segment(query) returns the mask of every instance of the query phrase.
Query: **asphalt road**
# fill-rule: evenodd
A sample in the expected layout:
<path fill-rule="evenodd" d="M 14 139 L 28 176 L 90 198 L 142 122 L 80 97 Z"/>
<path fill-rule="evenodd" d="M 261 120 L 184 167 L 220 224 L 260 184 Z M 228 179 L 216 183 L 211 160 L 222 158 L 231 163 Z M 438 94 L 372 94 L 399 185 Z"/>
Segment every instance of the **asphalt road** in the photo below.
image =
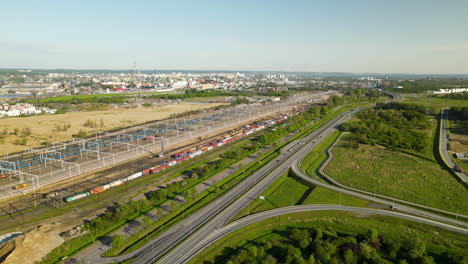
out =
<path fill-rule="evenodd" d="M 157 237 L 151 240 L 144 246 L 130 253 L 114 257 L 103 257 L 99 255 L 104 253 L 96 250 L 87 253 L 82 260 L 88 263 L 110 263 L 121 262 L 130 258 L 136 257 L 133 263 L 150 263 L 166 254 L 169 250 L 203 226 L 209 233 L 218 226 L 222 226 L 242 208 L 249 203 L 252 197 L 256 197 L 257 193 L 261 193 L 268 185 L 289 169 L 290 163 L 284 162 L 294 156 L 297 150 L 315 138 L 323 138 L 323 135 L 328 135 L 334 127 L 349 119 L 349 114 L 356 113 L 356 109 L 341 114 L 320 128 L 303 139 L 292 142 L 282 149 L 291 149 L 291 151 L 286 151 L 259 169 L 250 176 L 238 184 L 226 193 L 184 220 L 167 230 Z M 274 177 L 268 177 L 267 182 L 257 185 L 266 175 L 274 175 Z M 211 219 L 216 222 L 216 225 L 204 225 Z M 248 190 L 248 194 L 241 195 Z M 228 210 L 223 210 L 228 207 L 229 206 Z M 274 170 L 276 173 L 271 174 Z"/>
<path fill-rule="evenodd" d="M 350 119 L 350 115 L 356 112 L 356 110 L 351 112 L 347 112 L 330 122 L 327 126 L 303 139 L 293 142 L 284 148 L 285 152 L 279 157 L 280 161 L 273 161 L 271 164 L 279 163 L 276 168 L 268 176 L 263 178 L 259 183 L 242 195 L 227 208 L 216 216 L 189 238 L 181 243 L 174 249 L 158 261 L 158 263 L 166 263 L 170 264 L 183 263 L 186 261 L 185 256 L 193 248 L 199 248 L 200 242 L 211 235 L 216 229 L 221 227 L 241 209 L 248 204 L 250 200 L 258 196 L 263 190 L 292 166 L 293 171 L 305 180 L 317 185 L 339 192 L 374 201 L 391 206 L 403 212 L 414 214 L 436 220 L 466 227 L 468 227 L 466 223 L 402 205 L 382 199 L 376 198 L 374 196 L 351 191 L 316 180 L 305 174 L 299 168 L 300 162 L 314 147 L 335 130 L 338 125 Z M 149 263 L 155 259 L 147 259 L 147 262 L 137 262 L 140 263 Z"/>
<path fill-rule="evenodd" d="M 179 256 L 192 247 L 219 227 L 223 226 L 226 222 L 234 216 L 254 198 L 258 196 L 262 191 L 290 168 L 290 162 L 284 162 L 288 160 L 293 161 L 296 157 L 299 149 L 305 146 L 308 142 L 316 145 L 320 141 L 313 141 L 314 138 L 323 138 L 334 130 L 336 126 L 350 119 L 350 114 L 354 113 L 358 110 L 351 110 L 340 115 L 313 133 L 302 139 L 292 142 L 285 147 L 286 151 L 267 164 L 266 164 L 232 189 L 224 195 L 219 198 L 182 223 L 185 227 L 172 237 L 162 243 L 158 240 L 154 245 L 154 253 L 151 245 L 147 251 L 137 257 L 133 263 L 150 263 L 162 256 L 171 247 L 179 243 L 197 228 L 197 232 L 193 234 L 190 238 L 182 242 L 180 246 L 171 251 L 158 262 L 161 263 L 181 263 Z"/>
<path fill-rule="evenodd" d="M 456 165 L 453 161 L 451 156 L 448 151 L 448 137 L 447 133 L 448 129 L 448 109 L 442 109 L 441 124 L 440 138 L 439 145 L 439 151 L 442 157 L 445 162 L 450 168 L 454 168 Z M 454 171 L 455 173 L 462 182 L 467 183 L 468 179 L 468 177 L 466 173 L 458 172 Z"/>
<path fill-rule="evenodd" d="M 269 210 L 245 217 L 231 223 L 214 231 L 201 241 L 200 241 L 191 248 L 189 248 L 179 256 L 179 261 L 182 263 L 186 262 L 197 254 L 203 249 L 207 247 L 223 237 L 234 231 L 251 224 L 273 217 L 292 213 L 310 211 L 342 211 L 389 216 L 408 220 L 430 225 L 451 231 L 466 235 L 468 234 L 468 230 L 467 229 L 450 225 L 420 217 L 391 211 L 366 208 L 335 205 L 302 205 L 296 206 L 285 207 Z M 294 220 L 292 217 L 287 220 Z"/>
<path fill-rule="evenodd" d="M 396 206 L 398 210 L 449 223 L 467 227 L 465 223 L 401 205 L 368 195 L 340 188 L 314 179 L 300 171 L 298 164 L 307 154 L 342 123 L 350 119 L 359 109 L 354 109 L 340 115 L 313 133 L 302 139 L 297 140 L 284 147 L 282 153 L 272 161 L 265 165 L 229 191 L 192 215 L 166 231 L 156 238 L 150 241 L 144 246 L 134 252 L 121 256 L 104 258 L 96 254 L 91 254 L 83 260 L 92 263 L 110 263 L 123 261 L 132 257 L 136 257 L 133 263 L 152 263 L 158 259 L 158 263 L 183 263 L 188 252 L 193 248 L 200 248 L 200 243 L 213 234 L 217 230 L 225 225 L 229 220 L 273 182 L 292 167 L 295 173 L 315 184 L 329 189 L 385 204 Z"/>

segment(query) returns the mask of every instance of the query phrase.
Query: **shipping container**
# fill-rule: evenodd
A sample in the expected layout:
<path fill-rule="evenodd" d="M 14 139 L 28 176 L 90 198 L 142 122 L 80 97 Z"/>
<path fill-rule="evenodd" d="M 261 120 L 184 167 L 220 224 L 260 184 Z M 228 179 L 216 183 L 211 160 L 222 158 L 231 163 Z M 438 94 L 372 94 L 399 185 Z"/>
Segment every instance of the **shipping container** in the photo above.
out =
<path fill-rule="evenodd" d="M 149 174 L 151 170 L 151 168 L 148 168 L 142 171 L 143 176 L 144 175 Z"/>
<path fill-rule="evenodd" d="M 161 166 L 159 165 L 154 167 L 152 167 L 150 172 L 152 173 L 156 173 L 160 171 L 161 170 L 162 170 Z"/>
<path fill-rule="evenodd" d="M 105 188 L 103 189 L 107 190 L 107 189 L 111 188 L 110 184 L 106 184 L 102 186 Z"/>
<path fill-rule="evenodd" d="M 173 160 L 169 160 L 167 164 L 169 165 L 167 166 L 173 166 L 177 164 L 176 160 L 175 159 Z"/>
<path fill-rule="evenodd" d="M 82 193 L 74 196 L 67 197 L 66 200 L 65 198 L 66 202 L 69 202 L 74 201 L 88 196 L 91 194 L 88 192 L 84 192 L 86 193 Z"/>
<path fill-rule="evenodd" d="M 115 181 L 110 183 L 110 187 L 115 187 L 123 184 L 125 182 L 122 180 L 117 180 Z"/>
<path fill-rule="evenodd" d="M 177 158 L 186 154 L 187 152 L 188 151 L 184 151 L 177 153 L 173 156 L 176 158 Z"/>
<path fill-rule="evenodd" d="M 14 188 L 17 190 L 28 187 L 30 185 L 28 184 L 19 184 L 21 185 L 16 185 Z"/>
<path fill-rule="evenodd" d="M 91 190 L 90 189 L 90 194 L 96 194 L 102 192 L 106 190 L 104 187 L 105 186 L 100 186 L 95 188 Z"/>

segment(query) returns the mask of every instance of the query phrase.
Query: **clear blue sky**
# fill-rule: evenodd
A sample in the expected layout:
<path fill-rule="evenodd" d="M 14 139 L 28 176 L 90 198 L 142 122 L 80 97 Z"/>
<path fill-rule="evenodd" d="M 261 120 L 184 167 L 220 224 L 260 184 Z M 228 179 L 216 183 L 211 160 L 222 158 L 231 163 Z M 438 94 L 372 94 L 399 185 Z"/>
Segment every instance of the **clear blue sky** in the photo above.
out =
<path fill-rule="evenodd" d="M 468 0 L 390 0 L 341 0 L 249 0 L 145 1 L 103 1 L 23 0 L 19 1 L 1 1 L 0 9 L 0 67 L 21 68 L 130 69 L 135 59 L 140 69 L 181 69 L 323 71 L 358 72 L 439 73 L 468 73 Z"/>

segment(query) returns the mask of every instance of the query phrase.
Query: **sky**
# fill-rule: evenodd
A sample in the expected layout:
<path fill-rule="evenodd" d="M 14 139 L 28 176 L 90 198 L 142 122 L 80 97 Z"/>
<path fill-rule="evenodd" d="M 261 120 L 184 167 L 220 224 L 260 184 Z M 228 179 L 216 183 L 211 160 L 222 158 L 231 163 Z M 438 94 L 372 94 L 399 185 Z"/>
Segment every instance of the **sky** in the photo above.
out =
<path fill-rule="evenodd" d="M 0 68 L 132 69 L 134 60 L 140 69 L 220 70 L 226 70 L 388 73 L 468 74 L 468 1 L 464 0 L 391 0 L 232 0 L 162 1 L 158 0 L 106 1 L 21 0 L 21 1 L 0 1 Z"/>

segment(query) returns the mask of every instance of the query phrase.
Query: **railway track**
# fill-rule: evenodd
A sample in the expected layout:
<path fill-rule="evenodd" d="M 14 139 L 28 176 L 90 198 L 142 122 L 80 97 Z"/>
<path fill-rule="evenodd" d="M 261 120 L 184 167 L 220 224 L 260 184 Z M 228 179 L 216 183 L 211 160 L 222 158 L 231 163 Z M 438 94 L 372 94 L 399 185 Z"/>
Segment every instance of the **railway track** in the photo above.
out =
<path fill-rule="evenodd" d="M 77 139 L 70 142 L 57 144 L 47 149 L 31 150 L 25 153 L 4 157 L 0 162 L 0 169 L 2 174 L 6 173 L 10 176 L 0 180 L 0 197 L 9 197 L 34 190 L 47 184 L 51 184 L 61 180 L 105 167 L 110 164 L 114 164 L 143 155 L 147 152 L 177 144 L 184 141 L 188 138 L 193 138 L 240 123 L 269 115 L 279 111 L 284 111 L 304 102 L 305 98 L 296 97 L 275 104 L 257 105 L 248 105 L 241 107 L 233 107 L 216 111 L 206 111 L 200 114 L 151 123 L 101 135 L 96 135 L 94 139 L 82 140 Z M 323 95 L 314 95 L 306 98 L 313 100 L 321 100 Z"/>
<path fill-rule="evenodd" d="M 0 204 L 0 217 L 4 217 L 9 216 L 9 218 L 3 219 L 4 224 L 7 225 L 6 221 L 17 223 L 17 221 L 26 222 L 30 215 L 34 216 L 42 214 L 49 210 L 56 210 L 65 205 L 63 198 L 75 193 L 90 189 L 96 186 L 128 175 L 136 171 L 140 171 L 157 163 L 161 162 L 165 158 L 160 158 L 153 154 L 151 155 L 104 169 L 97 172 L 90 173 L 81 176 L 78 180 L 74 179 L 70 179 L 53 187 L 46 187 L 39 191 L 12 201 L 4 202 Z M 204 160 L 208 160 L 222 152 L 224 152 L 236 147 L 244 142 L 244 140 L 218 148 L 218 150 L 196 158 L 192 162 L 185 164 L 181 167 L 177 167 L 177 169 L 164 174 L 159 177 L 152 175 L 154 179 L 150 182 L 139 185 L 138 189 L 143 189 L 158 185 L 164 182 L 173 173 L 177 171 L 183 170 L 193 164 Z M 200 141 L 196 140 L 191 140 L 194 142 L 188 142 L 189 145 L 182 144 L 176 148 L 172 148 L 168 154 L 172 155 L 182 150 L 196 146 L 212 140 L 228 133 L 237 130 L 232 128 L 232 130 L 214 134 Z M 109 200 L 102 202 L 103 206 L 118 202 L 123 199 L 128 198 L 128 196 L 119 196 Z M 248 139 L 259 134 L 252 134 L 244 139 Z"/>

